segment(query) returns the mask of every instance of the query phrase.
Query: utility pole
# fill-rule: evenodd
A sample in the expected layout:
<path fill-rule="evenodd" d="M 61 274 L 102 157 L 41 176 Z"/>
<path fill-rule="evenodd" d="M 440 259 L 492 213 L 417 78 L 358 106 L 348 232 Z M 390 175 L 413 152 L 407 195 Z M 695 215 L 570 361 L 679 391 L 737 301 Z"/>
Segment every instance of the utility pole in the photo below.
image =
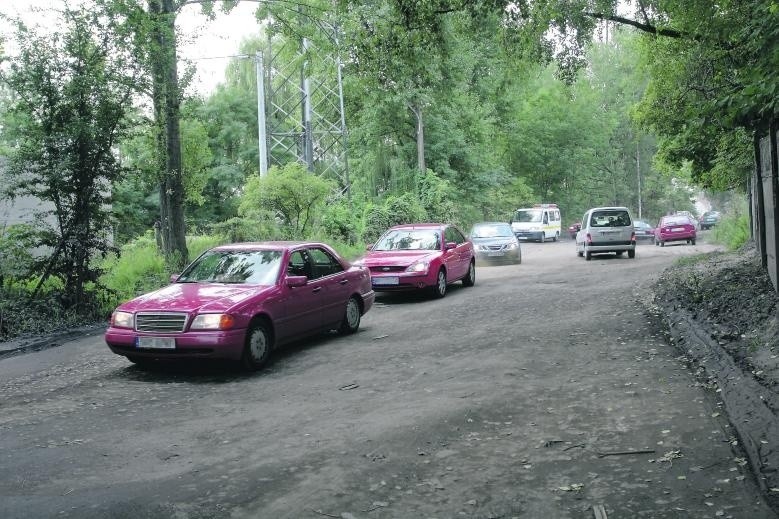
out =
<path fill-rule="evenodd" d="M 637 138 L 636 151 L 637 180 L 638 202 L 638 218 L 642 220 L 642 207 L 641 184 L 640 159 L 640 138 Z"/>
<path fill-rule="evenodd" d="M 266 119 L 264 77 L 264 70 L 263 55 L 262 51 L 257 51 L 255 56 L 257 89 L 258 125 L 259 166 L 259 174 L 261 178 L 266 176 L 268 168 L 267 146 Z"/>

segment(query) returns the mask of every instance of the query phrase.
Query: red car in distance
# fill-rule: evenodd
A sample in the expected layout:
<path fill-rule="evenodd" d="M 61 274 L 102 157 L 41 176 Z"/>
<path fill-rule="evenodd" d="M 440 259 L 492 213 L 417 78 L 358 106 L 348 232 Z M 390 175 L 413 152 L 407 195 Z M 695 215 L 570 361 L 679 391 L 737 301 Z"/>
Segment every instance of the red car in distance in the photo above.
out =
<path fill-rule="evenodd" d="M 227 359 L 241 362 L 246 369 L 256 370 L 266 362 L 273 349 L 285 343 L 333 329 L 345 334 L 357 332 L 363 315 L 372 307 L 375 296 L 367 269 L 353 266 L 339 257 L 333 249 L 323 243 L 301 242 L 262 242 L 219 246 L 204 252 L 167 286 L 122 304 L 114 312 L 104 338 L 111 351 L 140 365 L 164 359 Z"/>
<path fill-rule="evenodd" d="M 354 263 L 367 267 L 370 271 L 373 290 L 380 291 L 429 290 L 436 297 L 441 298 L 446 295 L 447 285 L 459 280 L 466 286 L 474 286 L 476 273 L 474 244 L 453 225 L 440 223 L 398 225 L 390 228 L 369 248 L 365 256 Z"/>
<path fill-rule="evenodd" d="M 655 229 L 655 244 L 664 247 L 666 242 L 684 241 L 688 244 L 696 245 L 696 225 L 688 216 L 677 214 L 675 215 L 668 215 L 661 218 Z"/>

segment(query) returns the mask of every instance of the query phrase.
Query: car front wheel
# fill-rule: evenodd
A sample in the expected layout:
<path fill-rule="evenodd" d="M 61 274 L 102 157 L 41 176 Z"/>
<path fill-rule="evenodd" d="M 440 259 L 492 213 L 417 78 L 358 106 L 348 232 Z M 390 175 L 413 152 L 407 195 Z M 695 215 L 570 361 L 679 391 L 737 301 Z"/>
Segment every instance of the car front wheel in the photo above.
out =
<path fill-rule="evenodd" d="M 462 280 L 463 285 L 467 287 L 471 287 L 475 284 L 476 276 L 476 271 L 474 261 L 470 261 L 469 269 L 466 275 Z"/>
<path fill-rule="evenodd" d="M 263 366 L 270 355 L 272 343 L 270 333 L 266 324 L 261 322 L 257 322 L 251 327 L 248 332 L 241 362 L 244 368 L 252 371 L 257 370 Z"/>
<path fill-rule="evenodd" d="M 445 271 L 442 269 L 438 271 L 436 284 L 432 288 L 434 297 L 438 298 L 442 298 L 446 295 L 447 287 L 446 275 Z"/>
<path fill-rule="evenodd" d="M 360 304 L 356 297 L 352 296 L 348 301 L 343 319 L 339 328 L 339 332 L 344 335 L 356 333 L 359 328 L 361 320 L 361 311 Z"/>
<path fill-rule="evenodd" d="M 632 259 L 635 258 L 635 250 L 629 250 L 628 253 L 628 258 Z"/>

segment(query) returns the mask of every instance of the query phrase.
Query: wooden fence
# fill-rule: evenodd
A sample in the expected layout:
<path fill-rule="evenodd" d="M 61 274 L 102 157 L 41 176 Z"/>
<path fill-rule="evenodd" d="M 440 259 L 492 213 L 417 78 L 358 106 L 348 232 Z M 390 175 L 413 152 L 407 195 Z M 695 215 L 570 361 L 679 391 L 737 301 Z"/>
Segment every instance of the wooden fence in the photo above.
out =
<path fill-rule="evenodd" d="M 777 249 L 779 242 L 779 219 L 777 212 L 779 193 L 779 165 L 777 157 L 777 149 L 779 145 L 779 128 L 775 120 L 766 132 L 755 133 L 755 152 L 756 162 L 754 172 L 750 184 L 750 213 L 752 228 L 752 234 L 760 252 L 763 266 L 768 272 L 775 290 L 779 290 L 779 263 Z"/>

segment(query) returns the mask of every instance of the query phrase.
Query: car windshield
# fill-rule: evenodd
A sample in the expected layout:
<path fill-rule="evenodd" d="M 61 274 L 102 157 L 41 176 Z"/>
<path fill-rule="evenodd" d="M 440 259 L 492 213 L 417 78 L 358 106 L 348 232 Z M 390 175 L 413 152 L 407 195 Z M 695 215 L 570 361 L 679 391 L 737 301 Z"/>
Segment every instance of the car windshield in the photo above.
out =
<path fill-rule="evenodd" d="M 440 235 L 438 231 L 431 229 L 414 230 L 412 229 L 400 229 L 396 230 L 391 230 L 384 234 L 377 242 L 373 248 L 376 251 L 403 250 L 407 249 L 412 250 L 439 250 L 441 247 Z"/>
<path fill-rule="evenodd" d="M 507 237 L 514 237 L 514 234 L 508 224 L 504 224 L 478 224 L 473 226 L 470 235 L 473 238 L 484 238 Z"/>
<path fill-rule="evenodd" d="M 520 210 L 517 210 L 515 216 L 514 221 L 518 222 L 529 223 L 541 222 L 542 218 L 543 211 L 539 209 L 524 209 Z"/>
<path fill-rule="evenodd" d="M 602 210 L 593 212 L 591 219 L 591 227 L 623 227 L 631 225 L 630 215 L 624 210 Z"/>
<path fill-rule="evenodd" d="M 208 251 L 201 256 L 186 269 L 178 278 L 178 282 L 189 283 L 217 283 L 270 285 L 276 282 L 281 262 L 282 250 L 264 250 L 262 251 Z"/>

